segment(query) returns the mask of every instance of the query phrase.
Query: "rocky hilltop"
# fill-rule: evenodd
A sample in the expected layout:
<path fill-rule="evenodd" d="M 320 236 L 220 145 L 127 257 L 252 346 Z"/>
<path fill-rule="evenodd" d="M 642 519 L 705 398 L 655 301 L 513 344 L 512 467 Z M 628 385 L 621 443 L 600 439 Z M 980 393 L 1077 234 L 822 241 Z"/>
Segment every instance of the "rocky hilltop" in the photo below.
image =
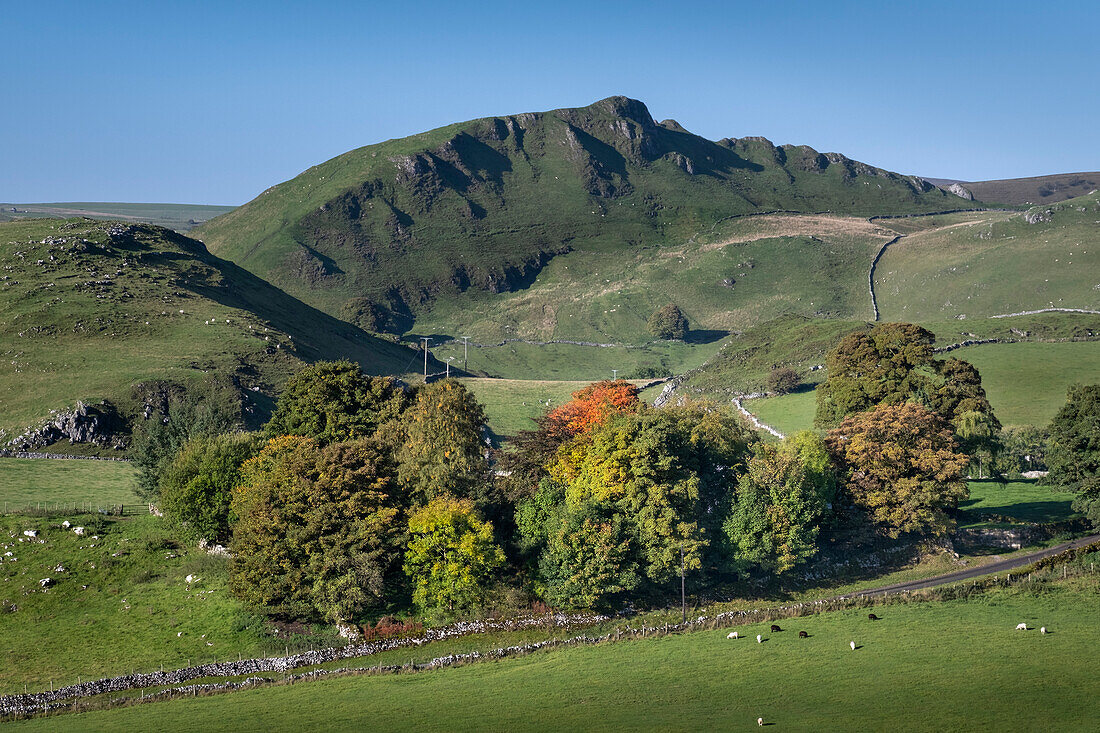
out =
<path fill-rule="evenodd" d="M 420 309 L 441 294 L 475 288 L 497 293 L 524 287 L 554 255 L 577 249 L 613 252 L 676 241 L 731 215 L 766 211 L 831 212 L 865 215 L 925 212 L 966 206 L 968 202 L 918 177 L 898 175 L 833 153 L 821 153 L 807 146 L 775 145 L 760 136 L 711 141 L 688 132 L 672 119 L 657 123 L 641 101 L 614 96 L 584 107 L 479 119 L 350 151 L 269 189 L 249 203 L 202 226 L 197 235 L 215 253 L 245 267 L 314 306 L 371 330 L 404 331 Z"/>

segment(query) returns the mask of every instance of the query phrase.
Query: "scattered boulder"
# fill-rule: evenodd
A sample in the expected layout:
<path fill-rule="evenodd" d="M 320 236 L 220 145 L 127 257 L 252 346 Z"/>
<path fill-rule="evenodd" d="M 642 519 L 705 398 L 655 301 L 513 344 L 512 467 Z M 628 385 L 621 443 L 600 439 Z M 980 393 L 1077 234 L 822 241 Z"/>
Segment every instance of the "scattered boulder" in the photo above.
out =
<path fill-rule="evenodd" d="M 972 201 L 974 197 L 971 191 L 960 184 L 957 181 L 946 188 L 946 191 L 968 201 Z"/>

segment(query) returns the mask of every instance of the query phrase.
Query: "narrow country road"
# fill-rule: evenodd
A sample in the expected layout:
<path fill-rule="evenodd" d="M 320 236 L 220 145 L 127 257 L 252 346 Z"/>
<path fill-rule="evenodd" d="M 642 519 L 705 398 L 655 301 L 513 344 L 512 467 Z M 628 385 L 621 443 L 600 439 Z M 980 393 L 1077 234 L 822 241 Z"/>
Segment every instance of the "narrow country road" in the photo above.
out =
<path fill-rule="evenodd" d="M 940 586 L 1021 567 L 1064 551 L 1100 542 L 1100 534 L 1095 534 L 1041 550 L 979 566 L 931 578 L 900 583 L 856 592 L 839 596 L 840 599 L 897 593 Z"/>

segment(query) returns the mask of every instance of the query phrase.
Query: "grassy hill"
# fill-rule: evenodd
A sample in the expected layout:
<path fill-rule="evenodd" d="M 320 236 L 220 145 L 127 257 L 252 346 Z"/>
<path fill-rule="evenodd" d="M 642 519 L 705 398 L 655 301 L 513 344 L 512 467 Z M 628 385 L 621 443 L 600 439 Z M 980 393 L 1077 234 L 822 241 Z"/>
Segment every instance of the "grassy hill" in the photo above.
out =
<path fill-rule="evenodd" d="M 674 250 L 731 215 L 780 210 L 858 214 L 899 214 L 957 208 L 971 204 L 916 177 L 906 177 L 803 146 L 776 146 L 762 138 L 709 140 L 690 134 L 671 120 L 657 124 L 641 102 L 614 96 L 587 107 L 475 120 L 355 150 L 309 169 L 292 180 L 269 189 L 249 203 L 202 226 L 197 234 L 217 254 L 245 267 L 314 306 L 367 327 L 403 333 L 414 327 L 420 334 L 451 325 L 476 329 L 468 335 L 490 338 L 504 328 L 486 301 L 473 300 L 473 322 L 457 324 L 438 313 L 453 312 L 460 293 L 523 295 L 552 259 L 569 251 L 574 257 L 544 276 L 569 288 L 580 272 L 597 272 L 604 264 L 620 272 L 637 259 L 651 264 L 650 272 L 638 277 L 642 286 L 665 282 L 661 297 L 676 286 L 718 291 L 743 258 L 725 261 L 721 250 L 693 254 L 696 271 L 725 270 L 696 284 L 696 272 L 679 269 Z M 625 340 L 638 331 L 633 318 L 624 332 L 601 300 L 582 313 L 548 313 L 539 301 L 512 312 L 524 329 L 578 337 L 593 331 L 616 331 Z M 584 282 L 576 299 L 593 296 L 592 283 Z M 603 274 L 605 290 L 615 281 Z"/>
<path fill-rule="evenodd" d="M 1036 205 L 1053 203 L 1085 195 L 1100 188 L 1100 172 L 1081 172 L 1022 178 L 969 182 L 944 179 L 927 179 L 938 185 L 948 186 L 952 183 L 959 183 L 969 190 L 977 200 L 1013 205 Z"/>
<path fill-rule="evenodd" d="M 30 220 L 0 224 L 0 352 L 0 427 L 9 435 L 78 400 L 109 400 L 124 409 L 135 381 L 162 379 L 187 384 L 215 375 L 250 397 L 249 405 L 261 413 L 286 377 L 308 360 L 347 357 L 358 361 L 371 373 L 403 373 L 415 357 L 408 349 L 371 336 L 306 305 L 237 266 L 209 254 L 200 243 L 160 227 L 85 220 Z"/>
<path fill-rule="evenodd" d="M 985 212 L 966 216 L 963 221 L 909 232 L 886 250 L 876 269 L 875 282 L 882 320 L 915 321 L 986 318 L 990 316 L 1049 308 L 1100 309 L 1100 194 L 1094 194 L 1014 214 Z M 882 226 L 912 227 L 910 220 L 880 220 Z"/>
<path fill-rule="evenodd" d="M 102 220 L 114 220 L 157 225 L 185 233 L 207 220 L 228 212 L 235 208 L 230 206 L 175 204 L 148 204 L 93 202 L 66 202 L 62 203 L 0 203 L 0 222 L 33 218 L 61 218 L 84 217 Z"/>

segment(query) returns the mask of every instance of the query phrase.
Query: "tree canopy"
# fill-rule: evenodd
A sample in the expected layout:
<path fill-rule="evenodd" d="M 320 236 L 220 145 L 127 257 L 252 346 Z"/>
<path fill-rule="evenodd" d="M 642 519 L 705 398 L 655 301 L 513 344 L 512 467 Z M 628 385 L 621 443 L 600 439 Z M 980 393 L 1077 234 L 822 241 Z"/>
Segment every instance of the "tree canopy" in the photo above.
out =
<path fill-rule="evenodd" d="M 413 584 L 413 602 L 421 612 L 431 616 L 470 609 L 483 599 L 491 574 L 506 561 L 503 552 L 495 543 L 491 524 L 480 519 L 472 501 L 439 496 L 411 514 L 408 525 L 410 538 L 405 555 L 404 570 Z"/>
<path fill-rule="evenodd" d="M 1067 400 L 1052 421 L 1050 427 L 1050 448 L 1047 460 L 1049 467 L 1048 482 L 1078 493 L 1073 508 L 1087 515 L 1096 526 L 1100 526 L 1100 384 L 1072 386 L 1067 393 Z"/>
<path fill-rule="evenodd" d="M 826 442 L 846 480 L 846 491 L 853 504 L 867 512 L 869 517 L 882 532 L 895 538 L 904 533 L 946 534 L 954 525 L 948 512 L 956 509 L 960 501 L 969 495 L 964 476 L 969 457 L 956 451 L 956 441 L 949 425 L 942 417 L 918 404 L 906 403 L 898 405 L 882 405 L 872 410 L 847 417 L 840 426 L 827 434 Z"/>
<path fill-rule="evenodd" d="M 383 597 L 384 578 L 400 552 L 403 524 L 400 520 L 404 503 L 397 494 L 389 454 L 369 438 L 322 446 L 309 437 L 287 436 L 272 439 L 241 468 L 241 482 L 231 505 L 238 518 L 233 530 L 230 585 L 236 594 L 251 604 L 288 617 L 322 617 L 334 621 L 346 621 Z"/>
<path fill-rule="evenodd" d="M 817 389 L 817 411 L 814 425 L 827 428 L 836 426 L 848 415 L 869 410 L 880 405 L 895 405 L 908 401 L 918 402 L 940 415 L 966 434 L 964 448 L 972 450 L 989 446 L 1000 426 L 986 397 L 978 370 L 967 362 L 953 358 L 936 360 L 933 353 L 934 334 L 916 325 L 901 323 L 877 324 L 868 331 L 856 331 L 845 336 L 826 358 L 829 377 Z"/>
<path fill-rule="evenodd" d="M 688 322 L 686 317 L 678 306 L 673 303 L 670 303 L 657 309 L 651 316 L 648 322 L 648 329 L 657 339 L 683 339 L 688 331 Z"/>
<path fill-rule="evenodd" d="M 308 436 L 323 444 L 371 436 L 382 426 L 396 419 L 406 407 L 407 399 L 405 392 L 396 381 L 388 377 L 372 377 L 363 373 L 359 365 L 349 361 L 316 362 L 304 368 L 289 379 L 265 428 L 266 436 L 295 435 Z"/>

